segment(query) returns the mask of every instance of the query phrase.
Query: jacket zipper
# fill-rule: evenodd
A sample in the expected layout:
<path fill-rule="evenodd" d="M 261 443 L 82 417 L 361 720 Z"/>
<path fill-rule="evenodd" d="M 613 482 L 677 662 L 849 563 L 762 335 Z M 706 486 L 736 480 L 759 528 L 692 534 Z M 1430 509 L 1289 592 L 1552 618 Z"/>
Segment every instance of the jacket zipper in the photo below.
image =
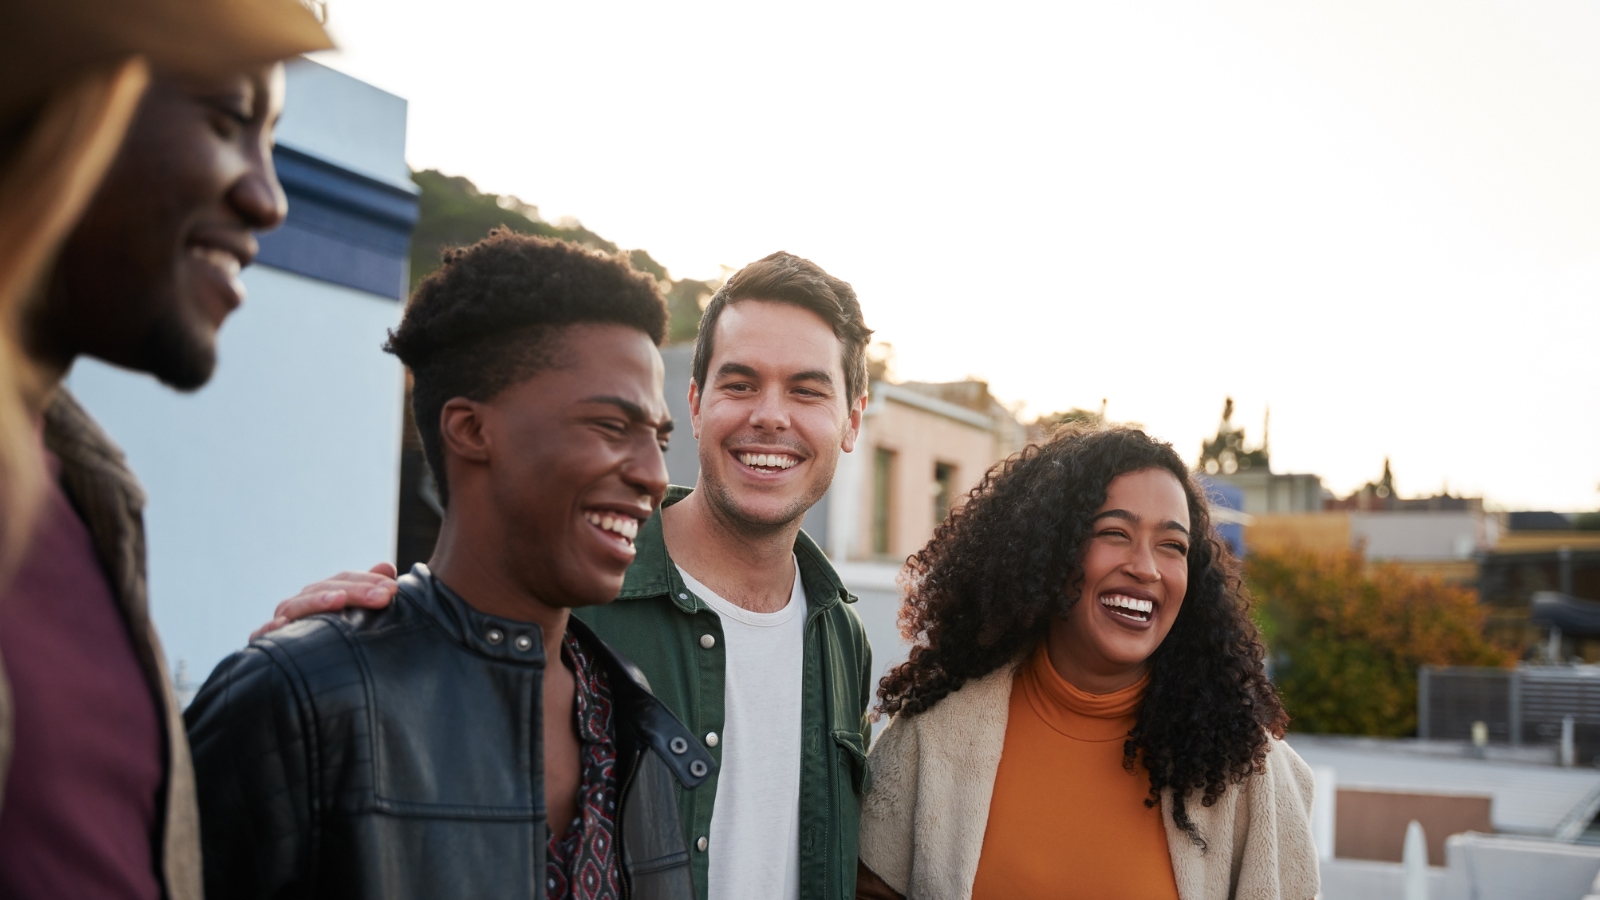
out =
<path fill-rule="evenodd" d="M 630 895 L 631 873 L 627 869 L 623 855 L 624 820 L 627 792 L 640 766 L 644 750 L 636 752 L 626 778 L 619 789 L 617 799 L 617 839 L 615 847 L 618 854 L 619 867 L 622 871 L 621 900 L 627 900 Z"/>
<path fill-rule="evenodd" d="M 831 679 L 826 635 L 819 633 L 818 640 L 821 669 L 819 673 L 823 688 L 823 710 L 822 761 L 828 773 L 829 792 L 827 809 L 829 814 L 824 817 L 822 852 L 824 857 L 823 868 L 825 874 L 823 886 L 824 898 L 828 893 L 828 882 L 834 874 L 834 866 L 830 865 L 831 822 L 841 811 L 837 808 L 838 792 L 836 765 L 832 763 L 837 751 L 833 746 L 832 729 L 832 692 L 829 687 Z M 826 619 L 819 616 L 817 624 L 819 632 L 826 631 Z"/>

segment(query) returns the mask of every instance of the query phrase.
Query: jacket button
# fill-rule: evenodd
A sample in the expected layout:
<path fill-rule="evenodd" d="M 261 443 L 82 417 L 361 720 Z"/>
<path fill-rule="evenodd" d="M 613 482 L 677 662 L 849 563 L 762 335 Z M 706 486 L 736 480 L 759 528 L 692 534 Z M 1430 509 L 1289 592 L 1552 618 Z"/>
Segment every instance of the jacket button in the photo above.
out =
<path fill-rule="evenodd" d="M 669 740 L 669 748 L 672 753 L 676 755 L 682 755 L 687 751 L 688 747 L 687 741 L 680 736 L 675 736 Z"/>
<path fill-rule="evenodd" d="M 716 732 L 710 732 L 706 735 L 705 744 L 709 747 L 716 747 L 719 742 L 719 737 Z"/>
<path fill-rule="evenodd" d="M 515 648 L 521 651 L 526 651 L 530 649 L 533 643 L 531 637 L 527 635 L 520 635 L 514 639 Z"/>
<path fill-rule="evenodd" d="M 702 835 L 696 842 L 696 849 L 701 852 L 705 852 L 708 847 L 708 838 Z"/>
<path fill-rule="evenodd" d="M 504 633 L 499 629 L 495 628 L 491 628 L 486 633 L 486 639 L 490 644 L 497 645 L 503 641 L 504 637 Z"/>
<path fill-rule="evenodd" d="M 704 761 L 696 759 L 691 762 L 689 766 L 690 775 L 696 778 L 704 778 L 708 772 L 708 768 Z"/>
<path fill-rule="evenodd" d="M 714 635 L 708 633 L 701 636 L 699 640 L 700 646 L 705 649 L 712 649 L 716 643 L 716 639 Z"/>

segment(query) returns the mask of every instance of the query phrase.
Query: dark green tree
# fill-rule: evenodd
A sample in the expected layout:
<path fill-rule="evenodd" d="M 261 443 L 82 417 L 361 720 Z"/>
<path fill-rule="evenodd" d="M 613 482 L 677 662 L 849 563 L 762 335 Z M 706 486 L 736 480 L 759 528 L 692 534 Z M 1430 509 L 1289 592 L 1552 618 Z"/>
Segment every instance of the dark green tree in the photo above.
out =
<path fill-rule="evenodd" d="M 442 249 L 470 244 L 482 239 L 495 227 L 504 227 L 519 233 L 552 237 L 616 254 L 618 246 L 576 222 L 552 224 L 541 218 L 537 207 L 510 196 L 483 192 L 465 177 L 447 175 L 432 169 L 413 173 L 413 181 L 421 188 L 419 218 L 413 233 L 410 257 L 410 287 L 413 291 L 421 279 L 438 267 Z M 633 266 L 660 281 L 668 299 L 670 317 L 669 340 L 675 342 L 695 339 L 703 299 L 715 291 L 715 283 L 689 279 L 673 280 L 667 270 L 644 250 L 634 249 L 626 255 Z"/>

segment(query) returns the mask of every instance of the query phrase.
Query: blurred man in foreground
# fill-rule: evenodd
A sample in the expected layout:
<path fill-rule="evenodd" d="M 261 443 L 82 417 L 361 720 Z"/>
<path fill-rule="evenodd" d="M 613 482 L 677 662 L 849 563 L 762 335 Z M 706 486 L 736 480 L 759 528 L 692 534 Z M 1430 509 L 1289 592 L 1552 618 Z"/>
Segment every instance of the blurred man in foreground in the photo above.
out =
<path fill-rule="evenodd" d="M 0 390 L 21 391 L 48 466 L 35 524 L 0 608 L 0 747 L 0 897 L 200 898 L 201 880 L 193 775 L 164 660 L 149 619 L 144 577 L 143 496 L 115 446 L 59 385 L 76 359 L 85 354 L 153 375 L 181 390 L 199 388 L 214 366 L 216 330 L 242 299 L 236 276 L 255 254 L 254 232 L 278 225 L 286 206 L 270 160 L 272 129 L 282 102 L 282 71 L 274 60 L 329 45 L 314 17 L 293 0 L 264 0 L 249 4 L 181 0 L 63 1 L 6 5 L 0 35 L 0 149 L 48 174 L 50 153 L 88 161 L 55 178 L 65 197 L 92 195 L 79 221 L 48 202 L 6 208 L 6 224 L 26 234 L 31 223 L 15 221 L 26 209 L 43 215 L 39 228 L 68 235 L 60 246 L 38 245 L 23 258 L 7 257 L 3 288 L 24 296 L 17 343 L 26 382 L 0 384 Z M 5 197 L 27 196 L 29 185 L 6 179 Z M 96 152 L 110 162 L 97 189 Z"/>
<path fill-rule="evenodd" d="M 556 900 L 689 899 L 693 894 L 688 848 L 679 822 L 675 785 L 692 790 L 707 779 L 716 764 L 625 662 L 569 611 L 612 601 L 635 554 L 634 539 L 667 490 L 663 448 L 672 425 L 662 393 L 666 306 L 654 282 L 618 258 L 601 256 L 568 243 L 498 231 L 474 246 L 449 252 L 441 268 L 421 283 L 388 346 L 413 372 L 416 422 L 445 507 L 440 539 L 431 560 L 400 579 L 398 596 L 386 610 L 313 618 L 270 634 L 218 666 L 187 712 L 200 791 L 208 894 L 217 897 L 329 896 L 391 900 L 538 896 Z"/>

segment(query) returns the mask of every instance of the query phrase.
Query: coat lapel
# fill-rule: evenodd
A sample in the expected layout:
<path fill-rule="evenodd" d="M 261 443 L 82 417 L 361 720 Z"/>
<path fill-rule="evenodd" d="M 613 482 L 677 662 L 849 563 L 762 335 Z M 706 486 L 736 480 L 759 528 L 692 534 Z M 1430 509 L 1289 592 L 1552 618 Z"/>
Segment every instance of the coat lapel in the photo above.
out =
<path fill-rule="evenodd" d="M 122 452 L 64 388 L 45 413 L 45 445 L 60 459 L 62 487 L 89 530 L 98 557 L 119 604 L 144 675 L 166 724 L 166 790 L 163 806 L 164 823 L 161 852 L 167 895 L 172 900 L 200 900 L 201 888 L 198 818 L 192 766 L 181 716 L 172 689 L 164 655 L 148 613 L 145 534 L 142 514 L 146 499 Z"/>

